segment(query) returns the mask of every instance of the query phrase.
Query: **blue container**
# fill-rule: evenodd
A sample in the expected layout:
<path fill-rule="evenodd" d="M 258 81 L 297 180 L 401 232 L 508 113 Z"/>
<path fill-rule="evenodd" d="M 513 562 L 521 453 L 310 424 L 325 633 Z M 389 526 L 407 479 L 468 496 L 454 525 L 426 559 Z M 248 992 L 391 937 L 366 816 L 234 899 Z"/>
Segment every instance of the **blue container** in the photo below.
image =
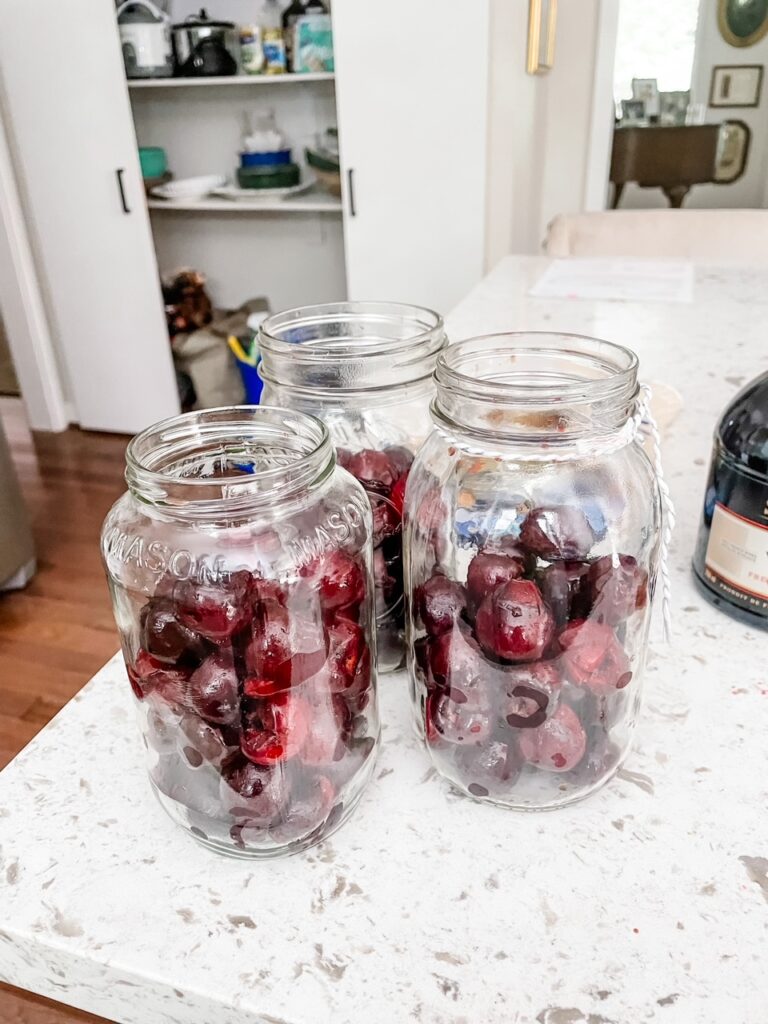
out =
<path fill-rule="evenodd" d="M 291 160 L 291 156 L 292 150 L 291 152 L 291 148 L 269 152 L 253 153 L 240 153 L 240 163 L 241 167 L 278 165 L 290 164 Z"/>
<path fill-rule="evenodd" d="M 246 404 L 253 405 L 259 405 L 261 395 L 263 388 L 263 382 L 258 374 L 257 367 L 238 361 L 238 365 L 244 385 L 246 396 Z"/>

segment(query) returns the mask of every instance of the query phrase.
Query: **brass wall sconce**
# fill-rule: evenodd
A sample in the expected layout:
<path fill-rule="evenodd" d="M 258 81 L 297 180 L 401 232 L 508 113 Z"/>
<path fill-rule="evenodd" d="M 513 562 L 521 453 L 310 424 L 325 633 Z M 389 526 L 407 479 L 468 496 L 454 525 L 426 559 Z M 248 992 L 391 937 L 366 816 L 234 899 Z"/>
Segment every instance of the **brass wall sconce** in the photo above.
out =
<path fill-rule="evenodd" d="M 553 68 L 554 62 L 557 13 L 557 0 L 529 0 L 529 15 L 527 57 L 526 69 L 528 74 L 545 74 Z"/>

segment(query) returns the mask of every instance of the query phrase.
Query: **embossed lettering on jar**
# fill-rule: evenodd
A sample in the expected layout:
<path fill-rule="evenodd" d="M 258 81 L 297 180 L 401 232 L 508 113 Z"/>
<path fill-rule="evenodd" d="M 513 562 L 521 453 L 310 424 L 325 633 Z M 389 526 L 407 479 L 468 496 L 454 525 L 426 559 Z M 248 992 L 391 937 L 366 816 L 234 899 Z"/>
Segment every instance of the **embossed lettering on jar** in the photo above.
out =
<path fill-rule="evenodd" d="M 371 551 L 372 516 L 364 489 L 337 467 L 326 427 L 315 418 L 278 409 L 241 407 L 193 413 L 163 422 L 134 438 L 127 451 L 127 493 L 112 507 L 102 530 L 102 549 L 128 674 L 138 710 L 152 787 L 167 813 L 206 846 L 238 857 L 270 857 L 303 849 L 329 835 L 353 810 L 371 773 L 379 734 L 375 679 L 375 639 Z"/>
<path fill-rule="evenodd" d="M 260 330 L 261 365 L 265 402 L 314 414 L 325 422 L 337 447 L 339 463 L 362 483 L 369 496 L 373 512 L 374 534 L 374 570 L 379 671 L 398 668 L 404 657 L 404 621 L 402 511 L 406 484 L 414 454 L 430 430 L 429 403 L 434 393 L 432 376 L 437 356 L 446 343 L 442 317 L 426 309 L 395 303 L 356 302 L 311 306 L 280 313 L 265 320 Z"/>
<path fill-rule="evenodd" d="M 631 351 L 606 342 L 574 336 L 531 333 L 480 337 L 450 345 L 438 360 L 432 431 L 412 467 L 405 509 L 406 591 L 408 598 L 409 662 L 417 724 L 435 766 L 459 789 L 472 797 L 519 809 L 553 808 L 582 798 L 609 780 L 627 755 L 637 715 L 659 544 L 661 514 L 656 476 L 636 436 L 637 358 Z"/>

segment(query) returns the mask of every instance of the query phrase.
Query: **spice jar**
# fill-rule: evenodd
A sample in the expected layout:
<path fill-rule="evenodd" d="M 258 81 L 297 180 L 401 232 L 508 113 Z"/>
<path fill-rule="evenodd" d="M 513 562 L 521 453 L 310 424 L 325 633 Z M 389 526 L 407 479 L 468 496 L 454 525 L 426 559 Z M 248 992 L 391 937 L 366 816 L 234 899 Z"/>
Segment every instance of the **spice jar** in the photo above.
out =
<path fill-rule="evenodd" d="M 235 856 L 269 857 L 306 848 L 330 834 L 353 810 L 372 771 L 379 730 L 376 691 L 370 507 L 362 487 L 338 467 L 326 427 L 313 417 L 265 407 L 236 407 L 194 412 L 164 421 L 135 437 L 126 451 L 128 492 L 111 508 L 102 531 L 102 549 L 127 670 L 139 714 L 152 786 L 166 812 L 204 845 Z"/>
<path fill-rule="evenodd" d="M 655 474 L 637 438 L 637 357 L 627 349 L 590 338 L 534 333 L 486 336 L 448 346 L 437 362 L 433 430 L 412 466 L 405 511 L 406 587 L 409 610 L 409 664 L 418 726 L 435 767 L 466 795 L 519 809 L 554 808 L 586 796 L 613 776 L 628 752 L 637 714 L 660 536 L 660 502 Z"/>
<path fill-rule="evenodd" d="M 363 484 L 372 503 L 374 528 L 374 568 L 379 671 L 388 671 L 401 666 L 405 650 L 401 520 L 405 484 L 414 454 L 430 430 L 429 403 L 434 393 L 432 376 L 437 356 L 445 344 L 444 324 L 440 315 L 426 309 L 394 303 L 346 302 L 295 309 L 272 316 L 262 323 L 259 342 L 261 354 L 259 371 L 264 382 L 263 401 L 313 414 L 324 420 L 337 447 L 338 462 Z"/>

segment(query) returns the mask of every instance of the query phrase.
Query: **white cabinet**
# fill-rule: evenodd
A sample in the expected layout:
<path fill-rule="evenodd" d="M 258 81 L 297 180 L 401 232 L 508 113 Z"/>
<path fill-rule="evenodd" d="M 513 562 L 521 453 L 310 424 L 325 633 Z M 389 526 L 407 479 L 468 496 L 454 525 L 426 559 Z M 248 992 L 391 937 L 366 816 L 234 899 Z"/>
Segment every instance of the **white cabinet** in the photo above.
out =
<path fill-rule="evenodd" d="M 0 35 L 0 67 L 2 75 L 2 108 L 47 303 L 53 337 L 63 358 L 76 417 L 84 428 L 132 432 L 179 409 L 150 228 L 144 198 L 130 107 L 126 92 L 114 12 L 106 0 L 96 3 L 91 0 L 4 0 L 3 9 L 4 30 Z"/>
<path fill-rule="evenodd" d="M 447 313 L 482 276 L 484 251 L 489 0 L 390 0 L 384 5 L 364 0 L 333 0 L 339 126 L 343 161 L 348 295 L 352 299 L 393 299 L 427 305 Z"/>
<path fill-rule="evenodd" d="M 333 0 L 337 75 L 294 79 L 134 83 L 126 88 L 113 7 L 107 0 L 4 0 L 0 52 L 2 116 L 8 130 L 54 336 L 66 371 L 77 422 L 94 429 L 132 431 L 179 409 L 157 274 L 192 265 L 206 274 L 214 304 L 233 307 L 251 296 L 266 295 L 273 308 L 350 298 L 410 301 L 447 311 L 482 277 L 484 244 L 489 0 L 389 0 L 385 6 L 366 0 Z M 341 202 L 318 194 L 284 206 L 239 208 L 214 201 L 174 209 L 144 202 L 136 145 L 164 147 L 176 178 L 209 172 L 234 174 L 244 113 L 272 107 L 300 159 L 315 133 L 338 122 L 342 151 L 344 193 Z M 240 0 L 217 0 L 211 14 L 236 20 L 252 16 L 251 5 Z M 188 14 L 189 0 L 171 0 L 172 19 Z"/>

